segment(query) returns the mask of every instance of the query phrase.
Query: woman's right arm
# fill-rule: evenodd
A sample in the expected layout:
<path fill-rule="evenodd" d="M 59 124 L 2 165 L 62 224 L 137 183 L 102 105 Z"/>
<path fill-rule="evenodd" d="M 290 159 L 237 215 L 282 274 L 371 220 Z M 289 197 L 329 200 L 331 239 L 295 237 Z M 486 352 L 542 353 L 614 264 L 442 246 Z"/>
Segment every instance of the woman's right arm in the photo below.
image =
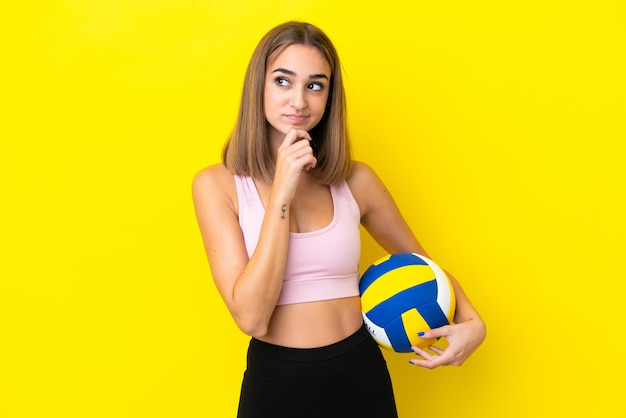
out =
<path fill-rule="evenodd" d="M 200 172 L 195 176 L 192 188 L 195 210 L 211 272 L 217 288 L 239 328 L 246 334 L 257 337 L 264 335 L 281 289 L 285 262 L 280 260 L 280 254 L 286 253 L 286 239 L 288 231 L 288 223 L 283 222 L 279 216 L 266 216 L 257 248 L 252 259 L 248 259 L 235 205 L 228 192 L 228 187 L 232 188 L 233 177 L 224 166 L 213 166 Z M 267 208 L 271 213 L 273 208 Z"/>
<path fill-rule="evenodd" d="M 198 173 L 194 178 L 192 191 L 196 215 L 201 232 L 212 275 L 218 290 L 239 328 L 248 335 L 258 337 L 265 335 L 281 290 L 285 269 L 289 236 L 290 203 L 294 195 L 300 173 L 316 163 L 307 140 L 300 140 L 303 134 L 294 132 L 287 135 L 278 152 L 275 178 L 267 204 L 258 242 L 252 256 L 248 258 L 238 218 L 237 208 L 231 196 L 235 196 L 233 176 L 222 164 L 210 167 Z"/>

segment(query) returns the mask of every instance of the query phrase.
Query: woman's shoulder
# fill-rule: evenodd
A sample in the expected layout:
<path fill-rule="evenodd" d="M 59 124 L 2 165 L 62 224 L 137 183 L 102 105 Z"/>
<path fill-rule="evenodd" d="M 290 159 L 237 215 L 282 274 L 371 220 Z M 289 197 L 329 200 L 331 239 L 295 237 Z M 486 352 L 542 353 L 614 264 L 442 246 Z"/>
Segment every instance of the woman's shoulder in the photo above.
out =
<path fill-rule="evenodd" d="M 351 171 L 347 179 L 348 184 L 351 189 L 364 190 L 375 181 L 378 179 L 376 174 L 372 167 L 365 163 L 361 161 L 353 161 Z"/>
<path fill-rule="evenodd" d="M 218 164 L 211 165 L 204 168 L 195 174 L 193 181 L 194 187 L 197 183 L 199 185 L 210 186 L 233 181 L 234 177 L 233 175 L 223 163 L 216 163 Z"/>
<path fill-rule="evenodd" d="M 365 163 L 360 161 L 353 161 L 351 171 L 346 181 L 349 188 L 352 194 L 360 208 L 362 213 L 367 212 L 372 200 L 377 198 L 376 194 L 381 187 L 378 187 L 381 183 L 378 177 L 372 167 Z"/>
<path fill-rule="evenodd" d="M 207 167 L 196 173 L 193 179 L 192 186 L 193 196 L 198 197 L 202 196 L 209 197 L 216 197 L 221 196 L 230 202 L 236 194 L 234 176 L 223 163 L 218 163 Z"/>

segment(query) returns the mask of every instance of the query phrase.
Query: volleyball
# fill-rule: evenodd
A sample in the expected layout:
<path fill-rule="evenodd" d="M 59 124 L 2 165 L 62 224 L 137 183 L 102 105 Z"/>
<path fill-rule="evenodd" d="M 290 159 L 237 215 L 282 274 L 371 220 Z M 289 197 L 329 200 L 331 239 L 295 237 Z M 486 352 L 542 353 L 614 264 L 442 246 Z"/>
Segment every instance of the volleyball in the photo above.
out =
<path fill-rule="evenodd" d="M 435 339 L 424 339 L 416 335 L 420 332 L 450 324 L 454 316 L 455 306 L 455 297 L 451 282 L 443 270 L 435 263 L 426 257 L 412 253 L 399 253 L 385 256 L 367 268 L 359 282 L 359 287 L 363 316 L 366 327 L 379 346 L 397 352 L 412 352 L 411 346 L 426 347 L 434 343 Z"/>

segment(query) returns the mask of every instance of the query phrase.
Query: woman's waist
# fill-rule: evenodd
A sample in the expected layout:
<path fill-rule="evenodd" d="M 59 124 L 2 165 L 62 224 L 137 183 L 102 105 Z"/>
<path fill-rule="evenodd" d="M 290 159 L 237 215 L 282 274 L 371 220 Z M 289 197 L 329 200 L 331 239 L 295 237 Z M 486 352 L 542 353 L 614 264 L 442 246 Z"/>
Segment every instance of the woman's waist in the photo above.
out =
<path fill-rule="evenodd" d="M 277 306 L 271 318 L 267 335 L 257 339 L 272 344 L 286 347 L 301 348 L 309 348 L 320 347 L 335 343 L 349 336 L 358 330 L 363 323 L 359 296 L 320 301 Z"/>
<path fill-rule="evenodd" d="M 282 361 L 312 363 L 326 360 L 340 356 L 361 346 L 365 343 L 377 345 L 372 339 L 364 324 L 357 330 L 346 337 L 336 342 L 322 346 L 310 348 L 296 348 L 272 344 L 253 338 L 250 342 L 248 354 L 248 371 L 253 367 L 260 371 L 259 366 L 268 365 L 264 362 L 250 362 L 251 357 L 257 357 L 257 359 L 270 357 L 276 360 Z M 270 370 L 266 372 L 274 372 L 277 370 Z"/>

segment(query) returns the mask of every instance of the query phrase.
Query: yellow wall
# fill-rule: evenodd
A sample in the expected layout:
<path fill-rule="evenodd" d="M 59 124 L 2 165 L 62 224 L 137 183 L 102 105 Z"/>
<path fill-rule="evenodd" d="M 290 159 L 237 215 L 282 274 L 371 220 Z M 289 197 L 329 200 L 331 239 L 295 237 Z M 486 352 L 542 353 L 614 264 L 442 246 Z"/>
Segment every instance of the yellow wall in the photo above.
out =
<path fill-rule="evenodd" d="M 609 379 L 624 376 L 622 300 L 623 296 L 625 116 L 625 9 L 620 1 L 399 1 L 373 2 L 303 1 L 97 0 L 33 1 L 4 0 L 0 5 L 1 65 L 0 125 L 0 417 L 234 417 L 247 340 L 235 328 L 213 286 L 195 222 L 190 195 L 190 179 L 199 168 L 218 161 L 222 144 L 234 120 L 245 66 L 256 42 L 270 27 L 287 19 L 304 19 L 320 25 L 336 41 L 346 74 L 350 122 L 357 158 L 368 161 L 382 176 L 430 255 L 459 278 L 488 323 L 488 340 L 463 367 L 431 371 L 410 367 L 407 355 L 386 354 L 394 378 L 401 417 L 436 416 L 492 417 L 568 416 L 614 416 L 623 411 L 623 390 Z M 364 267 L 383 253 L 366 237 L 362 262 Z"/>

